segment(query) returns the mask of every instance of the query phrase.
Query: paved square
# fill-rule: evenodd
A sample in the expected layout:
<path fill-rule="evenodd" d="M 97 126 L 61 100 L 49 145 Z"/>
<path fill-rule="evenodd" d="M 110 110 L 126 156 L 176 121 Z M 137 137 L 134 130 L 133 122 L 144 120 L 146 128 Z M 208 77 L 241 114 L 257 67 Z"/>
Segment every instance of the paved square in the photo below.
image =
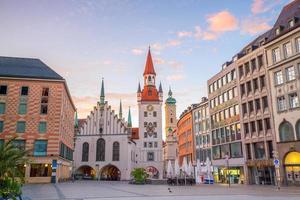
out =
<path fill-rule="evenodd" d="M 108 182 L 86 181 L 78 181 L 73 183 L 69 182 L 56 184 L 29 184 L 24 186 L 23 190 L 24 200 L 55 200 L 59 199 L 76 200 L 114 200 L 118 199 L 129 200 L 183 200 L 187 199 L 194 200 L 201 200 L 208 199 L 215 200 L 219 199 L 230 200 L 246 200 L 250 199 L 261 200 L 280 200 L 284 199 L 295 200 L 300 200 L 300 187 L 284 187 L 278 192 L 274 186 L 256 186 L 234 185 L 230 188 L 226 185 L 207 185 L 185 186 L 150 185 L 131 185 L 126 182 Z"/>

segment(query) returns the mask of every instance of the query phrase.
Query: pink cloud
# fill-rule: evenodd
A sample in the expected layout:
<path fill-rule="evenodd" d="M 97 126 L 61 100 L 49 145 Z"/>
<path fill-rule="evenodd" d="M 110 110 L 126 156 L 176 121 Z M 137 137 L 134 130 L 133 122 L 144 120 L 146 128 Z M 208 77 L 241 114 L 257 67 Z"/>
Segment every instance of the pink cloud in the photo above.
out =
<path fill-rule="evenodd" d="M 158 64 L 158 65 L 166 63 L 165 62 L 165 60 L 161 58 L 155 58 L 154 60 L 154 64 Z"/>
<path fill-rule="evenodd" d="M 253 0 L 253 2 L 251 6 L 251 12 L 254 14 L 258 14 L 263 13 L 268 11 L 278 4 L 282 2 L 279 0 Z"/>
<path fill-rule="evenodd" d="M 210 15 L 207 17 L 207 21 L 209 25 L 209 30 L 212 32 L 218 33 L 221 32 L 233 31 L 237 29 L 238 27 L 238 22 L 237 18 L 228 11 L 224 10 L 214 14 Z"/>
<path fill-rule="evenodd" d="M 218 36 L 216 33 L 210 32 L 203 32 L 203 40 L 216 40 Z"/>
<path fill-rule="evenodd" d="M 202 30 L 200 26 L 195 26 L 195 31 L 194 35 L 195 39 L 200 40 L 202 36 Z"/>
<path fill-rule="evenodd" d="M 182 80 L 186 77 L 182 74 L 175 74 L 167 76 L 167 80 L 172 81 L 177 81 Z"/>
<path fill-rule="evenodd" d="M 181 43 L 181 41 L 177 40 L 169 40 L 166 44 L 167 47 L 172 46 L 179 46 Z"/>
<path fill-rule="evenodd" d="M 252 18 L 245 19 L 241 24 L 241 32 L 244 33 L 252 35 L 254 35 L 256 34 L 270 29 L 272 27 L 268 24 L 268 20 L 264 19 L 256 18 L 250 17 Z"/>
<path fill-rule="evenodd" d="M 177 35 L 179 38 L 190 37 L 194 34 L 192 32 L 184 31 L 180 31 L 182 32 L 178 32 Z"/>

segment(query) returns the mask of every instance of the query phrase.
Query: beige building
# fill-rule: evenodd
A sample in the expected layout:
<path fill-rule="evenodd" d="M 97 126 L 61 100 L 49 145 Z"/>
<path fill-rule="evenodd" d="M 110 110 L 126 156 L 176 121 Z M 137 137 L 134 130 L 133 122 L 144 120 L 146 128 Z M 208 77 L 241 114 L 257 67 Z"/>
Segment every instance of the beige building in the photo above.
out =
<path fill-rule="evenodd" d="M 168 175 L 167 174 L 167 166 L 170 159 L 172 165 L 173 167 L 178 156 L 178 147 L 176 129 L 177 120 L 176 115 L 176 99 L 172 96 L 173 94 L 170 87 L 168 94 L 168 97 L 165 102 L 165 141 L 163 146 L 163 150 L 164 170 L 164 176 Z"/>
<path fill-rule="evenodd" d="M 281 178 L 285 184 L 294 185 L 300 185 L 300 106 L 299 102 L 300 88 L 300 23 L 299 19 L 300 15 L 300 9 L 299 11 L 300 1 L 296 0 L 284 7 L 272 29 L 268 33 L 268 42 L 265 46 L 267 62 L 268 73 L 272 98 L 276 139 L 280 163 L 281 163 Z"/>
<path fill-rule="evenodd" d="M 245 47 L 235 58 L 237 72 L 237 82 L 240 93 L 239 97 L 239 101 L 241 116 L 240 120 L 243 145 L 243 150 L 245 161 L 246 159 L 245 174 L 246 180 L 248 184 L 275 184 L 274 176 L 275 172 L 273 161 L 272 152 L 276 145 L 274 141 L 275 133 L 274 134 L 272 115 L 271 100 L 269 91 L 269 87 L 266 76 L 267 72 L 265 61 L 264 49 L 265 37 L 266 34 L 263 34 Z"/>
<path fill-rule="evenodd" d="M 231 61 L 226 63 L 222 66 L 222 70 L 210 79 L 208 81 L 208 92 L 209 90 L 208 99 L 210 108 L 209 111 L 211 119 L 211 128 L 212 150 L 212 163 L 214 167 L 214 178 L 216 182 L 225 183 L 229 181 L 229 173 L 230 175 L 230 183 L 242 183 L 245 181 L 244 172 L 244 162 L 240 123 L 239 95 L 237 87 L 236 64 Z"/>
<path fill-rule="evenodd" d="M 74 119 L 75 107 L 73 103 L 65 80 L 58 74 L 38 59 L 26 58 L 4 57 L 0 57 L 0 144 L 8 140 L 13 137 L 17 137 L 13 144 L 22 149 L 32 149 L 30 157 L 30 163 L 24 166 L 25 178 L 26 182 L 33 183 L 44 183 L 55 182 L 70 178 L 72 170 L 72 166 L 74 143 Z"/>

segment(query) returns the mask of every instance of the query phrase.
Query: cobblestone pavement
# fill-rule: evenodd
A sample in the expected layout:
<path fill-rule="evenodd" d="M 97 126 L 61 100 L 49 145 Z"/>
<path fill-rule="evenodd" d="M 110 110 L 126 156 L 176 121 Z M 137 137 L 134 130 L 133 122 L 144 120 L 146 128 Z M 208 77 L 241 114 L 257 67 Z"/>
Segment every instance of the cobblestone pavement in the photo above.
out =
<path fill-rule="evenodd" d="M 300 200 L 300 187 L 284 187 L 278 192 L 274 186 L 256 186 L 234 185 L 230 188 L 226 185 L 207 185 L 185 186 L 150 185 L 131 185 L 126 182 L 108 182 L 86 181 L 78 181 L 73 183 L 71 182 L 55 184 L 28 184 L 23 187 L 23 195 L 25 200 L 55 200 L 59 199 L 72 200 L 113 200 L 117 199 L 128 200 L 176 200 L 178 199 L 183 200 L 187 199 L 194 200 L 205 200 L 209 199 L 214 200 L 220 199 L 225 200 L 253 200 L 255 197 L 255 200 L 281 200 L 285 199 L 292 200 Z"/>

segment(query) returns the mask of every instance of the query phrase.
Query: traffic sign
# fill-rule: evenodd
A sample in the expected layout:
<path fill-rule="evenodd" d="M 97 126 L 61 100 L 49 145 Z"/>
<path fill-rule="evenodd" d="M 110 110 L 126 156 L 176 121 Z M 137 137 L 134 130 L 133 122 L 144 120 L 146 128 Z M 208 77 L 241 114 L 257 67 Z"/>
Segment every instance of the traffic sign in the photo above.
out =
<path fill-rule="evenodd" d="M 274 159 L 274 165 L 275 167 L 279 167 L 280 163 L 279 159 Z"/>

